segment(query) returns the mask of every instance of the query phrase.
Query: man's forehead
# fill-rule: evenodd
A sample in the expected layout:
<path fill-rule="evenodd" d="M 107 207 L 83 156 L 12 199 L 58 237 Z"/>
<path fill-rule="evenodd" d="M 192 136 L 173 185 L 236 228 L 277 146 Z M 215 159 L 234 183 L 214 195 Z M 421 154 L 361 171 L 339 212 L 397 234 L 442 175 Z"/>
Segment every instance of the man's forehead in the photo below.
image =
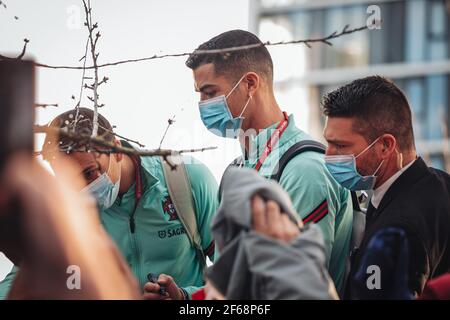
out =
<path fill-rule="evenodd" d="M 68 155 L 71 159 L 72 159 L 76 161 L 82 168 L 85 168 L 91 166 L 97 166 L 97 160 L 93 153 L 89 152 L 73 152 Z"/>
<path fill-rule="evenodd" d="M 69 161 L 78 168 L 79 172 L 82 172 L 88 169 L 92 169 L 100 167 L 98 162 L 96 158 L 93 153 L 83 152 L 72 152 L 67 154 L 62 152 L 59 158 L 59 156 L 50 161 L 50 165 L 55 174 L 57 175 L 64 170 L 64 162 L 60 162 L 59 159 L 63 160 L 62 157 L 67 161 Z"/>
<path fill-rule="evenodd" d="M 207 63 L 209 64 L 205 64 L 201 65 L 194 70 L 195 89 L 198 91 L 199 90 L 204 86 L 210 84 L 214 84 L 217 77 L 214 66 L 212 63 Z"/>
<path fill-rule="evenodd" d="M 324 135 L 327 140 L 341 140 L 352 139 L 352 136 L 356 133 L 353 128 L 353 124 L 354 122 L 353 118 L 335 117 L 327 117 L 325 126 L 324 131 Z"/>
<path fill-rule="evenodd" d="M 324 136 L 328 143 L 356 145 L 362 145 L 367 143 L 367 140 L 365 136 L 365 131 L 368 128 L 362 127 L 362 128 L 357 126 L 361 120 L 353 117 L 346 118 L 334 117 L 328 117 L 326 123 L 324 131 Z"/>

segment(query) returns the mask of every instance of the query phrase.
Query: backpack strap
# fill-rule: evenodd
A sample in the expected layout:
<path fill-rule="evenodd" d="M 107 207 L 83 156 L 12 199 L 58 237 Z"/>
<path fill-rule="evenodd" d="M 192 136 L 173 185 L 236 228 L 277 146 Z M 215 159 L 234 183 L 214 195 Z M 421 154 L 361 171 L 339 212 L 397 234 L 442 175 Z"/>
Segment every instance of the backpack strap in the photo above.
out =
<path fill-rule="evenodd" d="M 288 149 L 283 155 L 279 161 L 278 168 L 275 168 L 274 172 L 270 178 L 279 182 L 284 169 L 290 160 L 296 156 L 304 152 L 311 151 L 320 153 L 325 154 L 326 148 L 324 145 L 319 142 L 312 140 L 304 140 L 295 144 Z M 354 191 L 350 191 L 351 195 L 353 210 L 354 214 L 352 242 L 355 246 L 359 246 L 364 232 L 365 226 L 365 217 L 364 210 L 361 208 L 357 193 Z"/>
<path fill-rule="evenodd" d="M 270 178 L 278 182 L 279 182 L 284 169 L 291 159 L 300 154 L 304 152 L 312 151 L 320 153 L 325 154 L 326 147 L 322 143 L 312 140 L 302 140 L 292 146 L 283 154 L 278 163 L 278 165 L 275 169 L 271 177 Z"/>
<path fill-rule="evenodd" d="M 274 180 L 279 181 L 280 178 L 285 167 L 291 159 L 300 154 L 304 152 L 311 151 L 319 152 L 324 154 L 326 149 L 324 145 L 319 142 L 312 140 L 304 140 L 295 144 L 288 149 L 283 155 L 280 159 L 277 167 L 274 172 L 270 178 Z M 231 167 L 241 167 L 245 164 L 242 156 L 240 156 L 235 159 L 228 165 L 227 169 Z"/>
<path fill-rule="evenodd" d="M 177 164 L 175 169 L 172 169 L 165 160 L 161 158 L 164 175 L 170 196 L 173 204 L 180 220 L 192 245 L 196 250 L 198 258 L 201 262 L 203 267 L 206 266 L 206 258 L 203 251 L 201 237 L 198 228 L 192 195 L 192 189 L 189 180 L 184 162 L 180 154 L 176 154 L 168 157 L 169 161 Z"/>

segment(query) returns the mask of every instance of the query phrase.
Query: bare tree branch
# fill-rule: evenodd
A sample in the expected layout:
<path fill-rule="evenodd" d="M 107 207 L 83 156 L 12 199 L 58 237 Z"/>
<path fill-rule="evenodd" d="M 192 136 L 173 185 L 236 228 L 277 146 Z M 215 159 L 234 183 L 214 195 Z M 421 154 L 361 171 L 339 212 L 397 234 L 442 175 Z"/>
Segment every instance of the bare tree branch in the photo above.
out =
<path fill-rule="evenodd" d="M 177 154 L 201 152 L 216 149 L 218 147 L 207 147 L 196 149 L 170 150 L 171 149 L 155 149 L 151 150 L 135 149 L 122 146 L 109 142 L 100 137 L 96 136 L 94 137 L 88 134 L 76 133 L 66 128 L 60 129 L 48 126 L 44 126 L 34 125 L 34 133 L 43 133 L 65 138 L 79 143 L 77 144 L 93 147 L 98 146 L 107 149 L 99 149 L 93 148 L 94 151 L 107 154 L 114 153 L 120 153 L 124 154 L 144 157 L 151 156 L 161 156 L 164 158 Z"/>
<path fill-rule="evenodd" d="M 92 10 L 90 0 L 83 0 L 83 3 L 85 11 L 85 16 L 86 20 L 85 25 L 87 27 L 89 35 L 88 37 L 90 44 L 90 48 L 93 65 L 94 73 L 94 82 L 92 86 L 93 94 L 93 98 L 92 100 L 94 104 L 93 106 L 94 110 L 93 121 L 93 125 L 92 136 L 95 137 L 98 131 L 98 110 L 99 106 L 98 102 L 99 96 L 98 92 L 99 80 L 97 58 L 98 60 L 99 53 L 96 52 L 96 45 L 100 35 L 98 31 L 94 37 L 94 30 L 98 28 L 98 23 L 92 23 Z M 84 71 L 86 68 L 84 66 Z"/>
<path fill-rule="evenodd" d="M 18 59 L 22 59 L 26 52 L 27 45 L 30 41 L 29 40 L 25 38 L 23 41 L 24 41 L 24 45 L 21 53 L 17 58 Z"/>
<path fill-rule="evenodd" d="M 123 136 L 112 131 L 104 127 L 99 124 L 99 128 L 100 128 L 106 132 L 113 135 L 118 137 L 124 140 L 134 143 L 138 145 L 142 148 L 146 146 L 137 141 Z"/>
<path fill-rule="evenodd" d="M 30 41 L 30 40 L 25 38 L 24 40 L 23 38 L 24 44 L 22 50 L 22 52 L 16 57 L 8 57 L 0 54 L 0 61 L 3 60 L 21 60 L 24 56 L 26 52 L 27 46 L 27 45 Z"/>
<path fill-rule="evenodd" d="M 29 40 L 25 38 L 23 41 L 24 41 L 24 45 L 21 53 L 16 57 L 8 57 L 0 54 L 0 61 L 5 60 L 12 60 L 16 59 L 21 60 L 25 54 L 26 52 L 27 45 L 29 42 Z M 6 10 L 7 8 L 7 4 L 6 6 L 5 2 L 0 0 L 0 7 L 5 9 Z M 14 16 L 14 19 L 17 20 L 20 18 L 18 16 Z"/>
<path fill-rule="evenodd" d="M 290 41 L 270 42 L 270 41 L 263 43 L 241 46 L 220 49 L 208 50 L 196 50 L 193 52 L 159 55 L 155 55 L 148 57 L 138 58 L 119 61 L 85 67 L 87 69 L 95 69 L 118 65 L 145 61 L 157 59 L 161 59 L 171 57 L 179 57 L 188 56 L 192 54 L 196 54 L 200 55 L 207 54 L 224 54 L 232 52 L 257 48 L 263 46 L 274 46 L 296 44 L 303 44 L 310 48 L 312 43 L 323 43 L 327 45 L 332 46 L 331 40 L 350 34 L 368 29 L 367 25 L 358 28 L 350 29 L 347 24 L 341 32 L 336 31 L 326 37 L 297 40 Z M 40 63 L 36 63 L 36 66 L 45 68 L 58 69 L 83 69 L 83 67 L 75 66 L 57 66 Z"/>
<path fill-rule="evenodd" d="M 84 86 L 86 84 L 84 83 L 86 76 L 85 78 L 86 68 L 87 54 L 88 50 L 89 40 L 88 38 L 86 41 L 84 56 L 78 61 L 84 60 L 83 63 L 82 79 L 81 80 L 80 92 L 78 101 L 75 107 L 76 111 L 74 127 L 76 127 L 77 123 L 79 119 L 79 107 L 80 109 L 82 99 Z"/>

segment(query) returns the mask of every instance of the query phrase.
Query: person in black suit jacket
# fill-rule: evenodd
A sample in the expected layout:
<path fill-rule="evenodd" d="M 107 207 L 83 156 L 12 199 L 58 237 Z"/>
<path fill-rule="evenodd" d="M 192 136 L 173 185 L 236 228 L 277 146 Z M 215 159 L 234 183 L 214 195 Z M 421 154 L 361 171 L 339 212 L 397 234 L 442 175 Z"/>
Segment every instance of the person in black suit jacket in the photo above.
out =
<path fill-rule="evenodd" d="M 400 289 L 391 287 L 395 277 L 406 277 L 406 288 L 412 296 L 420 294 L 428 280 L 450 272 L 450 176 L 446 172 L 428 167 L 416 153 L 410 107 L 404 93 L 392 82 L 382 77 L 374 76 L 353 81 L 326 95 L 323 101 L 324 113 L 327 117 L 324 135 L 328 145 L 325 161 L 328 168 L 336 180 L 351 190 L 374 190 L 366 216 L 366 227 L 364 236 L 359 248 L 353 256 L 349 284 L 357 280 L 366 287 L 366 292 L 359 290 L 357 295 L 351 288 L 347 297 L 354 298 L 380 297 L 385 298 L 393 298 L 392 291 Z M 405 234 L 406 244 L 405 248 L 402 238 L 384 233 L 385 239 L 371 240 L 383 230 L 393 230 L 398 233 Z M 373 275 L 374 266 L 385 266 L 380 269 L 381 282 L 369 284 Z M 397 267 L 406 260 L 406 268 L 400 269 Z M 366 275 L 362 278 L 355 279 L 355 273 Z M 402 245 L 396 244 L 395 241 L 402 241 Z M 372 294 L 374 290 L 378 290 L 376 295 Z"/>

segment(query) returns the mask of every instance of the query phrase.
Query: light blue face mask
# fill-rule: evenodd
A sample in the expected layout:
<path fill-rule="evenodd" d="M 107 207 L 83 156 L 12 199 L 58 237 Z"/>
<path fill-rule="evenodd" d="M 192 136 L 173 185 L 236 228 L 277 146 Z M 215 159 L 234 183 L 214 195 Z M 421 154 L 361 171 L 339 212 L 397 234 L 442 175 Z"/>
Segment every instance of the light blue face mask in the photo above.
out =
<path fill-rule="evenodd" d="M 120 172 L 119 174 L 119 178 L 117 182 L 113 183 L 107 173 L 109 169 L 111 162 L 111 154 L 107 171 L 93 181 L 80 192 L 88 192 L 96 199 L 99 209 L 103 210 L 107 209 L 113 205 L 117 197 L 119 192 L 120 182 Z"/>
<path fill-rule="evenodd" d="M 362 190 L 371 190 L 374 188 L 376 181 L 376 175 L 385 160 L 383 160 L 373 174 L 369 176 L 363 176 L 358 173 L 356 166 L 356 159 L 372 147 L 377 142 L 379 138 L 378 138 L 365 149 L 356 156 L 352 155 L 339 155 L 325 156 L 325 163 L 327 168 L 336 181 L 346 188 L 353 191 Z"/>
<path fill-rule="evenodd" d="M 245 76 L 245 74 L 230 91 L 227 96 L 223 95 L 210 99 L 199 102 L 199 109 L 201 118 L 203 123 L 208 130 L 219 137 L 237 138 L 239 131 L 241 128 L 244 118 L 242 116 L 252 97 L 250 96 L 242 111 L 238 117 L 234 118 L 233 117 L 229 109 L 227 102 L 227 98 L 233 93 Z"/>

